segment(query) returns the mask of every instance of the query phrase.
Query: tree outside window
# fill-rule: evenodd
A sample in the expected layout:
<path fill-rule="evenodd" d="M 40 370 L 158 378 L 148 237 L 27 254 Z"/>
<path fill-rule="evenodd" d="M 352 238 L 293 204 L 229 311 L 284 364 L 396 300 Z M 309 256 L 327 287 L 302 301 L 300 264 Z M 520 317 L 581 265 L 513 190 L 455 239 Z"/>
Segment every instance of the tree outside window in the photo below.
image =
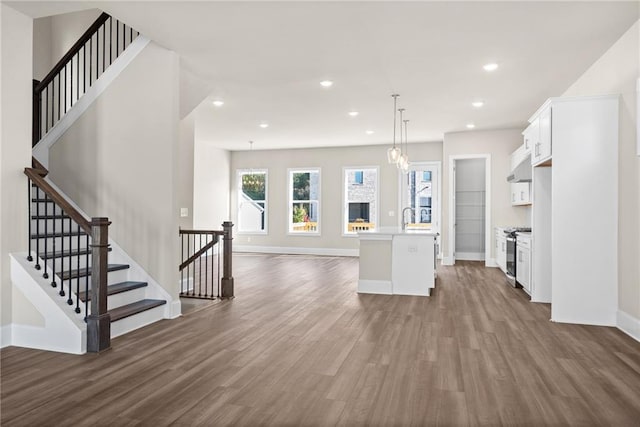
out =
<path fill-rule="evenodd" d="M 238 197 L 238 228 L 239 232 L 267 233 L 267 170 L 240 170 L 238 173 L 238 182 L 239 186 Z"/>
<path fill-rule="evenodd" d="M 304 170 L 289 170 L 289 224 L 288 229 L 290 233 L 308 233 L 319 234 L 320 217 L 319 213 L 320 205 L 320 169 L 306 169 Z"/>

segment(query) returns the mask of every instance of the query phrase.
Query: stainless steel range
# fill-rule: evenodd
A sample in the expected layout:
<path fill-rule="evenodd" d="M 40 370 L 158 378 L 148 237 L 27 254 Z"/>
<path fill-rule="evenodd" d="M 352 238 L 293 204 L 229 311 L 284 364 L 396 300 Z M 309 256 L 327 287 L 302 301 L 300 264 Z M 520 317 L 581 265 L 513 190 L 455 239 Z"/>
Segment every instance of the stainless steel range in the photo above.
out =
<path fill-rule="evenodd" d="M 516 278 L 516 241 L 518 232 L 531 232 L 531 227 L 511 227 L 504 229 L 505 234 L 507 235 L 506 239 L 507 243 L 506 260 L 506 273 L 509 280 L 513 287 L 517 287 Z"/>

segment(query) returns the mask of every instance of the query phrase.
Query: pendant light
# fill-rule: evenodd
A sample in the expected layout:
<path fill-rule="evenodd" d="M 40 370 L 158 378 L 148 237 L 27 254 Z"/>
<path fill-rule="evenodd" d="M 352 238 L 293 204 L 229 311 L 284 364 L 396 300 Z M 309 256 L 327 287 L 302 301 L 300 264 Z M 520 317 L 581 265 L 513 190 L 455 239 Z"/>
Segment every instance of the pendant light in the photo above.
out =
<path fill-rule="evenodd" d="M 387 156 L 389 164 L 396 164 L 397 166 L 401 154 L 401 150 L 396 146 L 396 130 L 397 126 L 396 122 L 397 110 L 397 100 L 398 94 L 392 94 L 394 101 L 394 116 L 393 139 L 393 146 L 387 150 Z"/>
<path fill-rule="evenodd" d="M 401 170 L 404 170 L 404 163 L 407 159 L 403 149 L 403 123 L 404 121 L 403 116 L 405 109 L 401 107 L 398 111 L 400 115 L 400 155 L 396 164 L 397 168 Z"/>
<path fill-rule="evenodd" d="M 409 120 L 403 120 L 405 137 L 405 147 L 404 152 L 401 157 L 401 163 L 402 163 L 401 167 L 403 171 L 404 172 L 408 172 L 410 164 L 409 162 L 408 153 L 408 134 L 407 129 Z M 402 136 L 401 139 L 402 141 Z"/>

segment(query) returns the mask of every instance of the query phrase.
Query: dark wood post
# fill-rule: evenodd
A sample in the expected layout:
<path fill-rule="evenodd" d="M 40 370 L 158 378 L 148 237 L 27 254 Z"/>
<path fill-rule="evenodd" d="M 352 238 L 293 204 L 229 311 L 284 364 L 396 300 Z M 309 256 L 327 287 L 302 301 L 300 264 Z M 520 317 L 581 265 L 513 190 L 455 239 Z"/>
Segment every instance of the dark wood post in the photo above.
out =
<path fill-rule="evenodd" d="M 91 225 L 91 232 L 92 240 L 91 249 L 92 253 L 91 296 L 91 313 L 87 318 L 87 352 L 100 352 L 110 348 L 110 315 L 107 310 L 107 266 L 108 242 L 108 226 L 111 224 L 107 218 L 92 218 Z"/>
<path fill-rule="evenodd" d="M 33 92 L 32 99 L 33 97 L 32 108 L 32 146 L 35 146 L 39 142 L 41 133 L 41 104 L 40 93 L 36 89 L 40 81 L 33 79 Z"/>
<path fill-rule="evenodd" d="M 222 225 L 224 232 L 223 243 L 224 241 L 224 250 L 223 277 L 221 281 L 221 298 L 234 298 L 234 279 L 232 273 L 232 228 L 234 224 L 230 221 L 225 221 Z"/>

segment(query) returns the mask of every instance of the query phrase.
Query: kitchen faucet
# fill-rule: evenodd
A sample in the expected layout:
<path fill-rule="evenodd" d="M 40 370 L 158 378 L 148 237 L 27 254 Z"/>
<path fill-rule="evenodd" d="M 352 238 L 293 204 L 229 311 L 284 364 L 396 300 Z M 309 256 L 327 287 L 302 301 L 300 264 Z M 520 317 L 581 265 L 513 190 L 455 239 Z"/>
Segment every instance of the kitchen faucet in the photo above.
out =
<path fill-rule="evenodd" d="M 415 209 L 410 207 L 405 207 L 402 211 L 402 229 L 403 231 L 406 230 L 406 227 L 409 222 L 405 220 L 406 218 L 405 212 L 408 210 L 414 214 L 415 216 Z"/>

